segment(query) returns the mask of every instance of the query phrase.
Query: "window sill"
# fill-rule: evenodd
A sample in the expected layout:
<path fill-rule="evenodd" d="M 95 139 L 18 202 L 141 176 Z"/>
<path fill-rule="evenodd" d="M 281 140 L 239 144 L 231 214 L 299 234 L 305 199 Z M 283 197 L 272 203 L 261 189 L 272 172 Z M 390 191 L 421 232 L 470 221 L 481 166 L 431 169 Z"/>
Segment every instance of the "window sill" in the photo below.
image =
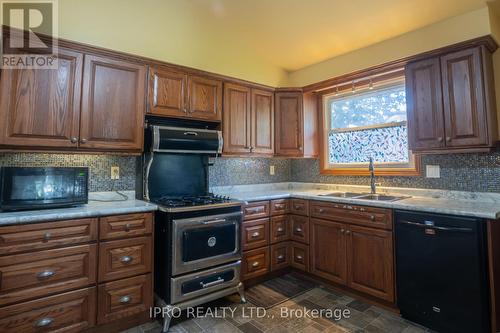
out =
<path fill-rule="evenodd" d="M 404 168 L 375 168 L 375 176 L 421 176 L 422 174 L 420 157 L 419 155 L 415 155 L 414 167 Z M 325 168 L 322 164 L 320 174 L 328 175 L 347 176 L 369 176 L 370 174 L 368 168 Z"/>

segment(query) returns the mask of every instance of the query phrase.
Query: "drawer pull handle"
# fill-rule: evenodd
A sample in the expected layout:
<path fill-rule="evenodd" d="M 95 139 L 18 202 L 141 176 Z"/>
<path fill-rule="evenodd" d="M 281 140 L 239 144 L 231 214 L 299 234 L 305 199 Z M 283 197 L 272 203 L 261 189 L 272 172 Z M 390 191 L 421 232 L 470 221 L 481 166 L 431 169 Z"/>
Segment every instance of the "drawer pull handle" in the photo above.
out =
<path fill-rule="evenodd" d="M 373 215 L 371 215 L 370 218 L 371 221 L 375 221 L 375 216 Z"/>
<path fill-rule="evenodd" d="M 277 230 L 277 232 L 283 232 L 284 229 L 281 227 L 280 226 Z"/>
<path fill-rule="evenodd" d="M 341 229 L 340 232 L 343 233 L 346 231 L 343 229 Z"/>
<path fill-rule="evenodd" d="M 45 279 L 51 277 L 55 275 L 55 272 L 50 270 L 45 270 L 43 271 L 36 274 L 36 275 L 38 279 Z"/>
<path fill-rule="evenodd" d="M 259 232 L 255 232 L 252 234 L 252 238 L 256 238 L 261 234 Z"/>
<path fill-rule="evenodd" d="M 254 268 L 259 266 L 260 265 L 259 262 L 258 263 L 257 261 L 253 263 L 252 266 L 253 268 L 254 266 Z"/>
<path fill-rule="evenodd" d="M 129 296 L 124 296 L 120 298 L 119 301 L 122 304 L 126 304 L 130 302 L 131 301 L 131 297 Z"/>
<path fill-rule="evenodd" d="M 319 211 L 319 213 L 324 213 L 324 209 L 320 208 Z"/>
<path fill-rule="evenodd" d="M 52 235 L 49 233 L 45 233 L 43 237 L 44 241 L 49 241 L 51 239 Z"/>
<path fill-rule="evenodd" d="M 217 285 L 218 285 L 225 282 L 225 280 L 220 277 L 218 277 L 218 279 L 214 281 L 207 283 L 200 282 L 200 286 L 203 288 L 206 288 L 211 287 Z"/>
<path fill-rule="evenodd" d="M 346 234 L 350 234 L 352 232 L 350 230 L 346 230 L 345 232 Z"/>
<path fill-rule="evenodd" d="M 275 208 L 280 210 L 285 208 L 284 205 L 285 204 L 275 204 Z"/>
<path fill-rule="evenodd" d="M 120 258 L 120 261 L 123 263 L 128 263 L 132 262 L 133 258 L 130 256 L 124 256 Z"/>
<path fill-rule="evenodd" d="M 299 210 L 303 208 L 303 206 L 301 205 L 295 205 L 294 208 L 295 210 Z"/>
<path fill-rule="evenodd" d="M 300 255 L 297 255 L 296 258 L 297 260 L 301 260 L 304 258 Z"/>
<path fill-rule="evenodd" d="M 302 229 L 299 227 L 298 227 L 294 230 L 297 230 L 295 231 L 299 233 L 302 232 Z"/>
<path fill-rule="evenodd" d="M 125 230 L 126 232 L 130 231 L 131 227 L 131 225 L 132 224 L 128 223 L 125 225 Z"/>
<path fill-rule="evenodd" d="M 282 260 L 284 259 L 284 256 L 282 255 L 280 255 L 276 258 L 281 261 Z"/>
<path fill-rule="evenodd" d="M 46 327 L 50 325 L 54 322 L 54 319 L 49 317 L 45 317 L 47 318 L 43 318 L 37 321 L 35 325 L 37 327 Z"/>

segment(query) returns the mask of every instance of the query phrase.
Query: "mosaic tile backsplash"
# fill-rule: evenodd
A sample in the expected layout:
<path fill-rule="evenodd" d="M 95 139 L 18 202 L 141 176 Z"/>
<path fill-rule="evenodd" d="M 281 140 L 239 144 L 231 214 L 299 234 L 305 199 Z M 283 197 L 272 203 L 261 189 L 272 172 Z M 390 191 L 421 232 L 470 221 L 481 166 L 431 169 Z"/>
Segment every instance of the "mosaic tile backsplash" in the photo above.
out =
<path fill-rule="evenodd" d="M 210 186 L 243 185 L 294 181 L 299 182 L 309 182 L 365 185 L 369 184 L 369 177 L 329 176 L 319 174 L 319 161 L 314 159 L 246 158 L 217 158 L 209 170 Z M 377 181 L 384 186 L 442 189 L 465 191 L 496 192 L 500 193 L 500 153 L 486 154 L 430 155 L 422 157 L 423 171 L 426 165 L 441 165 L 441 178 L 411 177 L 377 177 Z M 86 166 L 90 168 L 90 191 L 135 190 L 135 172 L 138 157 L 128 156 L 65 154 L 0 153 L 0 166 Z M 110 166 L 120 166 L 120 179 L 115 181 L 110 180 Z M 275 175 L 269 175 L 269 169 L 271 165 L 275 165 Z"/>
<path fill-rule="evenodd" d="M 135 190 L 135 179 L 136 165 L 138 157 L 128 156 L 101 155 L 62 154 L 6 153 L 0 155 L 0 166 L 40 167 L 89 167 L 90 178 L 89 181 L 89 191 L 94 192 L 98 191 L 127 190 Z M 120 180 L 110 180 L 110 172 L 111 166 L 118 166 L 120 169 Z"/>

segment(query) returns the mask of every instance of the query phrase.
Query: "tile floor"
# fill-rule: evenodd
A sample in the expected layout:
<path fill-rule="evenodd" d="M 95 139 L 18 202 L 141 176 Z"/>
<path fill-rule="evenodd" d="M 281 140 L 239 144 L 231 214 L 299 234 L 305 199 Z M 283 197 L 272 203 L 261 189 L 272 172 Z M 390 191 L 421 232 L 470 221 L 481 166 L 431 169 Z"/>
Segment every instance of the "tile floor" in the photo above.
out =
<path fill-rule="evenodd" d="M 397 314 L 392 313 L 380 308 L 363 302 L 323 286 L 320 286 L 267 310 L 263 318 L 251 317 L 249 313 L 251 308 L 256 309 L 251 303 L 243 304 L 236 303 L 239 297 L 231 297 L 207 304 L 203 311 L 227 306 L 235 310 L 233 315 L 228 314 L 225 318 L 204 317 L 200 318 L 181 318 L 173 320 L 169 333 L 195 333 L 199 332 L 214 333 L 228 333 L 232 332 L 245 333 L 274 333 L 297 332 L 309 333 L 322 332 L 389 333 L 416 333 L 431 332 L 425 328 L 400 318 Z M 324 318 L 302 318 L 292 315 L 287 318 L 281 316 L 282 307 L 290 313 L 290 309 L 337 309 L 350 311 L 350 317 L 338 320 Z M 154 322 L 130 329 L 121 333 L 161 333 L 160 322 Z"/>

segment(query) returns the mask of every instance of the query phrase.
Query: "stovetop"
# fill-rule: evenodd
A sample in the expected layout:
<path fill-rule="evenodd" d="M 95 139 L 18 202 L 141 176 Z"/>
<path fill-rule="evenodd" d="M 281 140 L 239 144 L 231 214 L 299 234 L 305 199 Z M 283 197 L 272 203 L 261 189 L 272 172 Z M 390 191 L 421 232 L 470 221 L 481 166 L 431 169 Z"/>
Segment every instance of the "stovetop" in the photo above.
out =
<path fill-rule="evenodd" d="M 171 212 L 192 211 L 199 210 L 241 205 L 240 201 L 233 200 L 228 197 L 211 194 L 200 196 L 166 196 L 158 198 L 152 198 L 151 202 L 158 204 L 160 206 L 160 210 Z"/>

